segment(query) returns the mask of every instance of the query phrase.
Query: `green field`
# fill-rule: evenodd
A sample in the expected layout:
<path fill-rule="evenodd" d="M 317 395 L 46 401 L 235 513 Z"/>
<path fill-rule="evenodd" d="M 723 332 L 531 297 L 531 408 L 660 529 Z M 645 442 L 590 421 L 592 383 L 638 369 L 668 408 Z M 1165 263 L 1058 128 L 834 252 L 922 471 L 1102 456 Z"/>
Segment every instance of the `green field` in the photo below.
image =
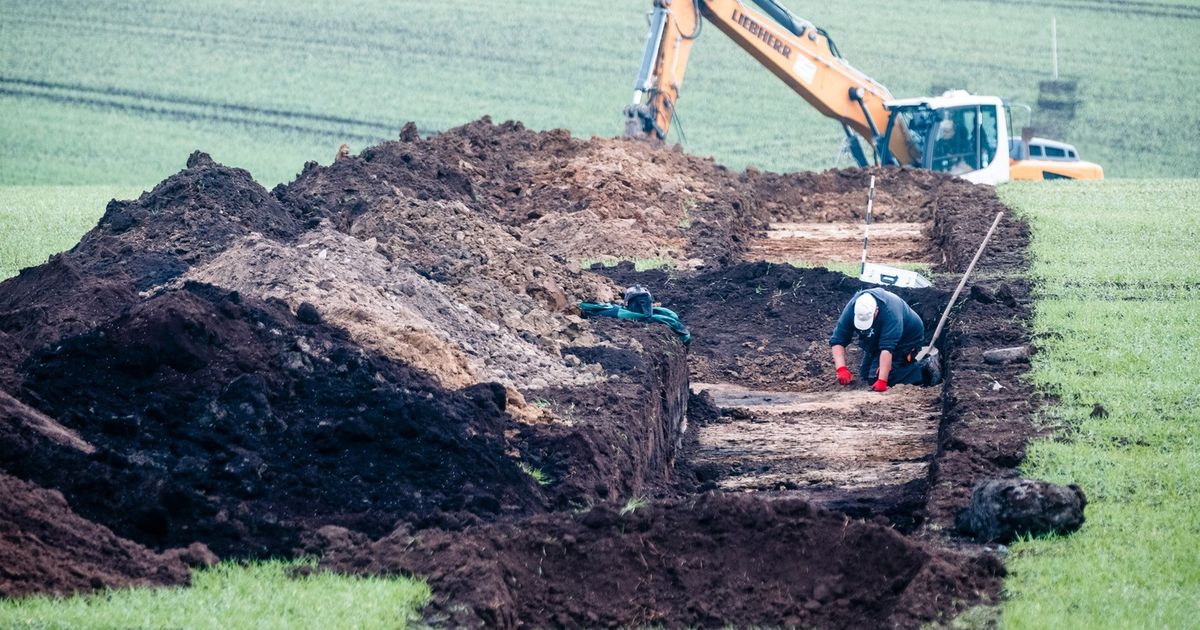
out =
<path fill-rule="evenodd" d="M 1084 529 L 1066 538 L 1027 541 L 1012 546 L 1003 625 L 1014 628 L 1194 628 L 1200 592 L 1200 388 L 1195 373 L 1200 350 L 1200 265 L 1195 254 L 1200 231 L 1200 180 L 1073 183 L 1054 187 L 1053 196 L 1034 183 L 1008 184 L 1000 188 L 1001 196 L 1031 219 L 1034 230 L 1032 272 L 1037 285 L 1034 331 L 1039 347 L 1032 373 L 1033 381 L 1056 401 L 1045 410 L 1045 421 L 1057 429 L 1052 438 L 1031 443 L 1023 474 L 1082 486 L 1089 500 Z"/>
<path fill-rule="evenodd" d="M 297 566 L 313 566 L 311 561 L 284 562 L 273 561 L 246 565 L 228 562 L 213 568 L 194 571 L 190 588 L 126 589 L 68 598 L 36 597 L 16 600 L 0 599 L 0 627 L 7 629 L 50 630 L 88 628 L 186 628 L 190 630 L 272 630 L 348 628 L 399 630 L 419 618 L 417 612 L 431 596 L 425 583 L 401 578 L 354 578 L 321 571 L 302 578 L 292 578 L 291 573 Z"/>
<path fill-rule="evenodd" d="M 0 186 L 0 280 L 13 276 L 21 269 L 44 263 L 49 255 L 67 250 L 74 246 L 83 234 L 95 226 L 109 200 L 136 198 L 141 192 L 140 188 L 128 186 Z"/>
<path fill-rule="evenodd" d="M 247 168 L 267 186 L 293 177 L 305 160 L 329 161 L 342 141 L 357 151 L 376 140 L 393 137 L 408 119 L 426 131 L 445 129 L 484 116 L 522 121 L 534 129 L 565 127 L 580 136 L 618 134 L 640 58 L 650 0 L 618 0 L 430 3 L 407 0 L 369 0 L 298 8 L 281 0 L 209 0 L 132 3 L 0 0 L 0 184 L 150 185 L 182 167 L 189 152 L 201 147 L 222 162 Z M 1082 104 L 1067 139 L 1114 177 L 1194 177 L 1200 174 L 1200 109 L 1181 95 L 1200 85 L 1200 4 L 1157 1 L 1126 4 L 1108 0 L 1073 0 L 1045 5 L 1024 1 L 807 3 L 791 0 L 792 11 L 827 29 L 850 61 L 902 97 L 928 94 L 933 86 L 953 86 L 1035 103 L 1038 81 L 1050 78 L 1049 18 L 1057 15 L 1061 74 L 1078 80 Z M 813 110 L 711 26 L 696 47 L 678 111 L 688 150 L 736 167 L 751 164 L 775 170 L 822 169 L 831 165 L 841 139 L 841 128 Z"/>

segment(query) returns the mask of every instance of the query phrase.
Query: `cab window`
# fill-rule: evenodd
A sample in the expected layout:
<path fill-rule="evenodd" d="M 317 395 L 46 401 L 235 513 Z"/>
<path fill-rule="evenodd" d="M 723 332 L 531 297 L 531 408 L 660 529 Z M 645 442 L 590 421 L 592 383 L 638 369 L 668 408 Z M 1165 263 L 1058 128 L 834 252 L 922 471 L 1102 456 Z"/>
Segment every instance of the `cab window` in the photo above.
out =
<path fill-rule="evenodd" d="M 1043 157 L 1042 145 L 1030 145 L 1029 149 L 1029 153 L 1030 157 Z"/>
<path fill-rule="evenodd" d="M 999 135 L 997 111 L 995 106 L 972 106 L 940 110 L 940 118 L 931 131 L 932 147 L 930 165 L 931 170 L 960 174 L 985 168 L 995 159 Z"/>
<path fill-rule="evenodd" d="M 979 136 L 980 140 L 979 152 L 980 150 L 979 168 L 986 168 L 995 158 L 999 139 L 997 114 L 995 106 L 981 106 L 979 110 L 980 130 Z"/>
<path fill-rule="evenodd" d="M 1046 157 L 1053 158 L 1062 158 L 1066 157 L 1066 153 L 1064 149 L 1057 147 L 1046 147 L 1045 150 Z"/>

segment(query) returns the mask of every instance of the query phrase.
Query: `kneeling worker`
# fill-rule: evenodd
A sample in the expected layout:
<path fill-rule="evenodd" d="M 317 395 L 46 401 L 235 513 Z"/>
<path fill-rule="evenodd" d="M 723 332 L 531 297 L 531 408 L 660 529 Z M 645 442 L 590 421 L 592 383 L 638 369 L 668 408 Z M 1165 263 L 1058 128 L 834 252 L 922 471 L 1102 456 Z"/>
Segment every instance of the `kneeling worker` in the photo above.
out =
<path fill-rule="evenodd" d="M 916 357 L 924 341 L 924 325 L 919 315 L 900 297 L 882 288 L 874 288 L 858 292 L 845 307 L 829 340 L 839 385 L 848 385 L 854 379 L 846 365 L 846 347 L 852 339 L 853 333 L 857 330 L 864 353 L 859 371 L 860 378 L 867 382 L 873 382 L 872 389 L 879 392 L 886 391 L 889 385 L 903 384 L 932 385 L 940 382 L 940 371 L 936 369 L 936 359 L 917 362 Z"/>

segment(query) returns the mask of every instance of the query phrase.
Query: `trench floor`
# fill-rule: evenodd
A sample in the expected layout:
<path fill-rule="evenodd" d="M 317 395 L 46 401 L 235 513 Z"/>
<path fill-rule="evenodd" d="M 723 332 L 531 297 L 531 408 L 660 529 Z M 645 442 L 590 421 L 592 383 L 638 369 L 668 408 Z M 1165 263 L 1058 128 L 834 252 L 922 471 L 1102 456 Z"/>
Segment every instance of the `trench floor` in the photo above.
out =
<path fill-rule="evenodd" d="M 771 223 L 765 237 L 752 244 L 746 259 L 782 263 L 796 263 L 817 264 L 827 262 L 861 262 L 863 230 L 863 223 Z M 905 262 L 929 262 L 928 239 L 924 233 L 927 223 L 875 223 L 870 226 L 868 256 L 869 261 L 884 264 L 893 264 Z"/>
<path fill-rule="evenodd" d="M 754 389 L 728 383 L 692 382 L 693 392 L 707 391 L 723 412 L 722 421 L 697 427 L 696 446 L 689 459 L 692 467 L 704 481 L 730 491 L 799 493 L 818 503 L 840 505 L 849 499 L 869 512 L 892 510 L 900 497 L 922 492 L 935 454 L 941 407 L 941 387 L 896 386 L 881 394 L 856 380 L 851 386 L 834 390 L 791 391 L 784 385 Z M 863 225 L 859 223 L 774 223 L 766 235 L 751 246 L 747 259 L 786 263 L 858 262 L 861 256 Z M 884 223 L 870 225 L 869 261 L 887 264 L 930 262 L 927 223 Z"/>
<path fill-rule="evenodd" d="M 883 394 L 855 387 L 841 391 L 791 392 L 754 390 L 728 384 L 692 383 L 693 392 L 707 391 L 720 408 L 728 410 L 727 421 L 698 427 L 697 448 L 690 459 L 694 468 L 708 470 L 719 487 L 728 490 L 801 490 L 825 495 L 832 490 L 854 491 L 898 486 L 925 479 L 935 450 L 940 412 L 940 387 L 895 386 Z"/>

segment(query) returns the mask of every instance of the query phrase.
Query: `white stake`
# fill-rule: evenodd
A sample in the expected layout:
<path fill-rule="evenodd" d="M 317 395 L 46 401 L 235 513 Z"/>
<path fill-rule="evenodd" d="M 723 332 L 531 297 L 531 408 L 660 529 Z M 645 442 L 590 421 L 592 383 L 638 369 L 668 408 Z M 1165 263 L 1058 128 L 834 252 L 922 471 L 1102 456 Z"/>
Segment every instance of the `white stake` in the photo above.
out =
<path fill-rule="evenodd" d="M 868 196 L 868 201 L 864 226 L 864 231 L 862 255 L 860 270 L 860 274 L 864 274 L 866 270 L 866 264 L 868 241 L 868 232 L 871 221 L 873 199 L 873 195 L 875 187 L 875 175 L 870 176 L 870 184 Z"/>

